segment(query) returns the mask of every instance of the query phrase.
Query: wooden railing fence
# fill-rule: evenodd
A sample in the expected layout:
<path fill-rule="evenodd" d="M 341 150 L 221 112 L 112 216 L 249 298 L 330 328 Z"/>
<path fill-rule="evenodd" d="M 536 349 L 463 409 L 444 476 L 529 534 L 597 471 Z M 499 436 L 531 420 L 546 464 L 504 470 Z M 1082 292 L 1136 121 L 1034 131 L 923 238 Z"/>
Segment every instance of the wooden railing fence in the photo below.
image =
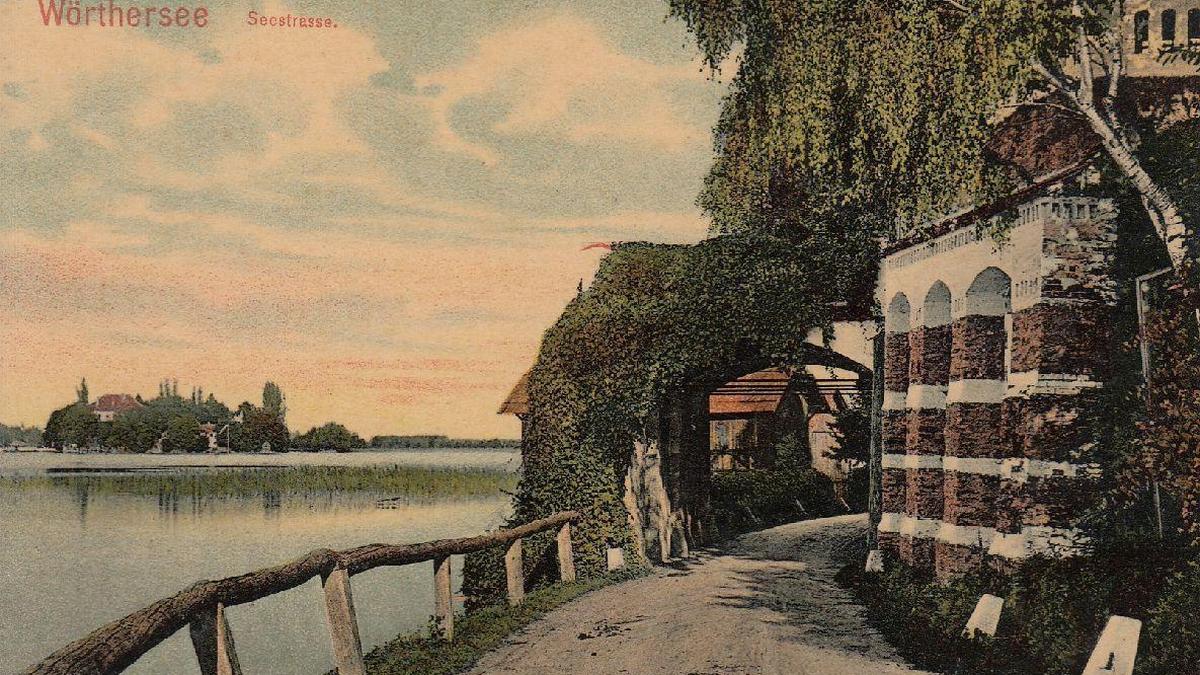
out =
<path fill-rule="evenodd" d="M 450 556 L 476 552 L 496 546 L 507 546 L 505 557 L 508 603 L 519 604 L 524 598 L 522 539 L 557 527 L 557 554 L 562 581 L 574 581 L 575 573 L 571 539 L 571 523 L 579 518 L 579 512 L 567 511 L 513 528 L 472 537 L 401 545 L 372 544 L 342 551 L 319 549 L 289 563 L 215 581 L 203 581 L 108 624 L 57 651 L 26 671 L 26 675 L 118 674 L 175 632 L 188 625 L 202 675 L 240 675 L 241 671 L 224 608 L 254 601 L 301 586 L 316 576 L 321 577 L 336 672 L 340 675 L 365 675 L 363 656 L 349 577 L 381 566 L 398 566 L 434 561 L 435 617 L 443 638 L 453 640 L 454 620 L 451 586 Z"/>

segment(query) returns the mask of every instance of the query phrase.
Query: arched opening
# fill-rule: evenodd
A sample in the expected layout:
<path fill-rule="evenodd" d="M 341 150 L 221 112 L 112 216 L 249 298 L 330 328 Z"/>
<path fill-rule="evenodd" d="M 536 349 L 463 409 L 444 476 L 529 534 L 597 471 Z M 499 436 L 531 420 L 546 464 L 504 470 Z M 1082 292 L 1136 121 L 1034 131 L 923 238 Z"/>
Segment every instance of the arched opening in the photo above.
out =
<path fill-rule="evenodd" d="M 964 314 L 970 316 L 991 317 L 990 323 L 995 325 L 998 332 L 1000 349 L 989 343 L 991 350 L 979 355 L 980 365 L 986 365 L 986 373 L 994 376 L 986 379 L 1006 380 L 1008 373 L 1011 369 L 1012 355 L 1011 280 L 1009 276 L 995 267 L 989 267 L 977 276 L 966 293 L 964 304 Z"/>
<path fill-rule="evenodd" d="M 1136 13 L 1134 19 L 1134 52 L 1138 54 L 1145 52 L 1149 46 L 1149 30 L 1150 16 L 1149 12 L 1144 10 Z"/>
<path fill-rule="evenodd" d="M 883 401 L 881 415 L 882 468 L 881 489 L 881 516 L 878 539 L 880 548 L 894 555 L 900 554 L 900 530 L 906 507 L 907 480 L 904 461 L 907 430 L 907 398 L 909 386 L 910 354 L 909 334 L 912 320 L 911 304 L 903 293 L 898 293 L 888 302 L 884 328 Z"/>
<path fill-rule="evenodd" d="M 991 267 L 978 274 L 960 301 L 955 303 L 946 414 L 943 523 L 937 537 L 936 566 L 939 577 L 953 576 L 955 570 L 976 568 L 981 562 L 998 526 L 997 507 L 1003 500 L 999 472 L 1000 461 L 1007 453 L 1003 406 L 1007 388 L 1010 342 L 1011 278 L 1001 270 Z"/>
<path fill-rule="evenodd" d="M 807 494 L 787 494 L 784 501 L 778 490 L 756 490 L 783 472 L 816 469 L 810 453 L 814 452 L 809 423 L 812 416 L 825 411 L 826 390 L 869 391 L 871 372 L 867 366 L 830 348 L 809 344 L 786 364 L 748 347 L 720 371 L 703 373 L 662 401 L 657 412 L 658 424 L 653 436 L 653 448 L 645 459 L 653 465 L 634 469 L 651 468 L 654 475 L 631 476 L 631 481 L 640 512 L 647 556 L 658 561 L 687 554 L 692 547 L 718 537 L 816 515 L 845 512 L 839 504 Z M 824 382 L 809 372 L 818 368 L 838 373 L 838 382 Z"/>
<path fill-rule="evenodd" d="M 908 413 L 905 466 L 906 481 L 905 526 L 901 531 L 901 556 L 918 569 L 931 570 L 934 563 L 935 537 L 943 511 L 943 491 L 942 458 L 945 447 L 946 400 L 951 346 L 951 292 L 942 281 L 934 283 L 926 294 L 917 320 L 910 333 L 910 348 L 909 388 L 906 402 Z"/>

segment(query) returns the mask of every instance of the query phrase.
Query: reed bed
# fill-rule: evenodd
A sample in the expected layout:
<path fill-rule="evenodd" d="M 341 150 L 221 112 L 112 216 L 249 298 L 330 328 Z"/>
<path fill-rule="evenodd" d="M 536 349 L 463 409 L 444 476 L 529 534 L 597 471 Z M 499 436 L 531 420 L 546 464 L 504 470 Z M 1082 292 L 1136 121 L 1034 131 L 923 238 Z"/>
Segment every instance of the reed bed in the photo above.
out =
<path fill-rule="evenodd" d="M 407 501 L 437 500 L 443 498 L 478 498 L 498 496 L 515 488 L 518 477 L 506 471 L 471 468 L 431 468 L 396 465 L 376 466 L 311 466 L 190 468 L 153 471 L 132 470 L 127 472 L 54 474 L 0 477 L 0 490 L 69 489 L 94 495 L 116 495 L 181 498 L 194 500 L 268 497 L 283 500 L 302 500 L 333 496 L 391 498 Z"/>

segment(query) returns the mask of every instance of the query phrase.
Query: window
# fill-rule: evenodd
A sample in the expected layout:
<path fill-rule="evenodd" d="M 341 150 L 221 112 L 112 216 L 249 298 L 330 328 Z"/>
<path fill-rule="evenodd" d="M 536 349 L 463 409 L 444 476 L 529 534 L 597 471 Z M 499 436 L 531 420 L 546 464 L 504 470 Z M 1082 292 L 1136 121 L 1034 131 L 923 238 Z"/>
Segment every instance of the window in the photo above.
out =
<path fill-rule="evenodd" d="M 1188 38 L 1190 47 L 1200 47 L 1200 9 L 1191 9 L 1188 13 Z"/>
<path fill-rule="evenodd" d="M 1149 43 L 1149 11 L 1140 11 L 1135 14 L 1134 23 L 1134 36 L 1135 40 L 1134 49 L 1134 53 L 1142 53 L 1148 49 Z"/>
<path fill-rule="evenodd" d="M 1175 48 L 1176 31 L 1176 11 L 1172 9 L 1164 10 L 1161 17 L 1162 29 L 1162 48 L 1165 50 L 1170 50 Z"/>

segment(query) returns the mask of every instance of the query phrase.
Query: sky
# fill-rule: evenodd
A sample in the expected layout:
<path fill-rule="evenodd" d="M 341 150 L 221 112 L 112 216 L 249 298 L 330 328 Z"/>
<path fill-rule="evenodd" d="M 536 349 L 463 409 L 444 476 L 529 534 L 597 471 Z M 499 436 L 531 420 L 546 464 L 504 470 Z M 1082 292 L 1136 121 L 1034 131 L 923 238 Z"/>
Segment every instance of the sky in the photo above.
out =
<path fill-rule="evenodd" d="M 290 426 L 298 431 L 333 419 L 367 435 L 437 433 L 460 437 L 517 437 L 520 424 L 495 412 L 513 384 L 535 358 L 540 338 L 605 252 L 580 249 L 594 241 L 697 242 L 708 226 L 694 202 L 712 157 L 711 132 L 726 85 L 703 68 L 683 25 L 666 18 L 666 3 L 643 0 L 308 2 L 210 4 L 207 27 L 154 29 L 43 26 L 37 0 L 0 0 L 0 422 L 43 425 L 50 411 L 71 401 L 82 376 L 93 393 L 156 393 L 160 379 L 177 378 L 181 394 L 198 385 L 231 405 L 260 399 L 263 382 L 276 381 L 287 396 Z M 323 31 L 248 26 L 248 12 L 330 17 L 338 27 Z"/>

